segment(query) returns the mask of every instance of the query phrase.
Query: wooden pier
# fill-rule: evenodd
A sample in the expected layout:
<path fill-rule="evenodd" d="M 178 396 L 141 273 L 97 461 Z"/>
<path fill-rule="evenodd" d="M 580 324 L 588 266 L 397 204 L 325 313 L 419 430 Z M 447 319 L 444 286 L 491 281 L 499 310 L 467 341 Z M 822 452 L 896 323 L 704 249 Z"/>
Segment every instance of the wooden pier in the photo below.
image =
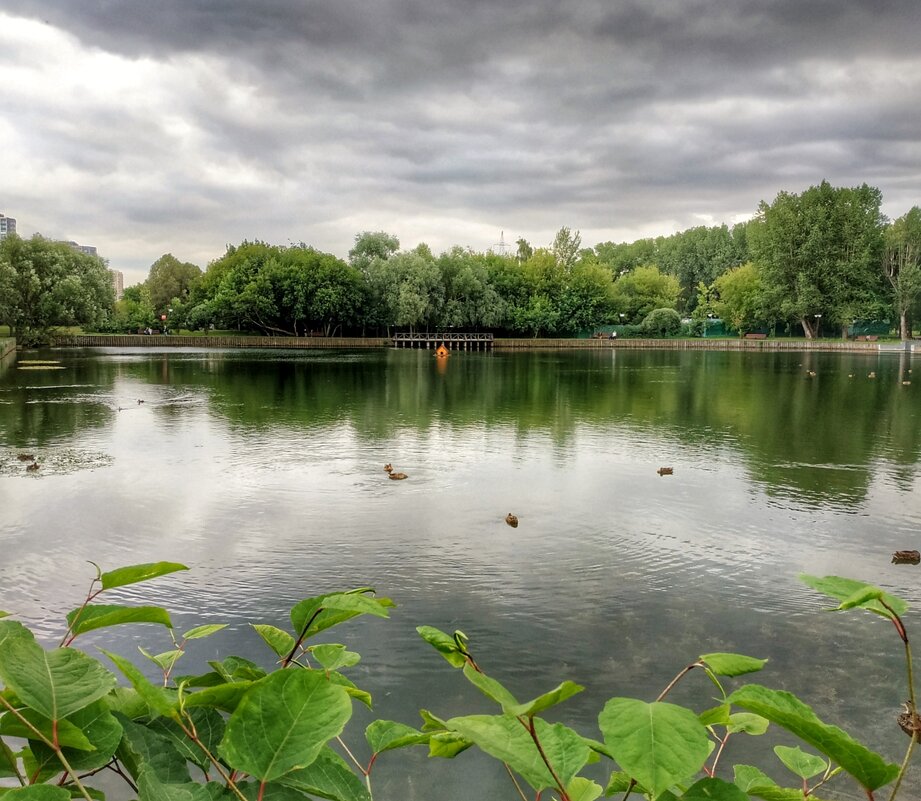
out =
<path fill-rule="evenodd" d="M 442 345 L 449 350 L 465 350 L 488 351 L 493 349 L 494 336 L 490 333 L 408 333 L 402 332 L 393 334 L 392 340 L 394 348 L 435 349 Z"/>

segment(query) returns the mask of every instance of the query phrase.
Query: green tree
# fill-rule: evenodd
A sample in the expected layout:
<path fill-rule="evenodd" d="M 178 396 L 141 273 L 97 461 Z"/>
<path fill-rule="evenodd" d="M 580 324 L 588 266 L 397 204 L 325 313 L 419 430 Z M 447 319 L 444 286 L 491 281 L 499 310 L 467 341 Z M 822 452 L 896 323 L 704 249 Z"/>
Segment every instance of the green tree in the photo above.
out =
<path fill-rule="evenodd" d="M 115 314 L 111 329 L 121 332 L 135 332 L 154 327 L 158 325 L 156 313 L 150 298 L 149 290 L 145 283 L 125 288 L 122 299 L 115 303 Z"/>
<path fill-rule="evenodd" d="M 527 261 L 533 254 L 534 250 L 533 248 L 527 240 L 523 238 L 519 238 L 516 242 L 517 246 L 517 250 L 516 255 L 519 262 Z"/>
<path fill-rule="evenodd" d="M 181 262 L 171 254 L 167 252 L 151 265 L 148 276 L 145 282 L 153 308 L 157 314 L 164 314 L 174 301 L 187 302 L 194 285 L 203 277 L 201 268 L 189 262 Z"/>
<path fill-rule="evenodd" d="M 807 338 L 816 337 L 821 318 L 845 328 L 856 318 L 872 318 L 886 301 L 879 265 L 882 252 L 883 218 L 880 211 L 881 194 L 878 189 L 864 185 L 854 188 L 835 188 L 824 180 L 820 185 L 811 187 L 799 195 L 781 192 L 770 205 L 762 201 L 756 218 L 748 231 L 752 255 L 782 317 L 800 324 Z"/>
<path fill-rule="evenodd" d="M 674 276 L 662 274 L 656 265 L 646 265 L 634 269 L 615 280 L 611 294 L 612 310 L 619 315 L 624 313 L 627 322 L 641 322 L 653 309 L 666 308 L 676 309 L 680 292 L 680 284 Z"/>
<path fill-rule="evenodd" d="M 581 233 L 577 231 L 573 232 L 566 226 L 560 228 L 551 244 L 550 249 L 556 261 L 557 265 L 568 271 L 572 269 L 577 261 L 581 246 Z"/>
<path fill-rule="evenodd" d="M 381 231 L 374 232 L 364 231 L 355 235 L 355 244 L 349 252 L 349 264 L 363 272 L 367 271 L 371 263 L 375 259 L 387 260 L 399 250 L 399 239 L 394 235 Z"/>
<path fill-rule="evenodd" d="M 717 278 L 713 284 L 711 307 L 717 315 L 728 322 L 740 335 L 744 335 L 762 317 L 763 299 L 762 283 L 758 269 L 753 263 L 749 262 L 733 269 Z"/>
<path fill-rule="evenodd" d="M 37 235 L 27 240 L 11 234 L 0 241 L 0 321 L 10 327 L 12 334 L 27 345 L 45 340 L 53 327 L 68 325 L 100 326 L 112 315 L 114 301 L 114 292 L 106 265 L 100 258 L 79 253 L 66 243 L 54 242 Z"/>
<path fill-rule="evenodd" d="M 900 337 L 904 340 L 911 339 L 911 311 L 921 300 L 921 208 L 915 206 L 907 213 L 889 225 L 885 232 L 885 255 L 883 263 L 886 277 L 893 290 L 895 307 L 899 320 Z"/>

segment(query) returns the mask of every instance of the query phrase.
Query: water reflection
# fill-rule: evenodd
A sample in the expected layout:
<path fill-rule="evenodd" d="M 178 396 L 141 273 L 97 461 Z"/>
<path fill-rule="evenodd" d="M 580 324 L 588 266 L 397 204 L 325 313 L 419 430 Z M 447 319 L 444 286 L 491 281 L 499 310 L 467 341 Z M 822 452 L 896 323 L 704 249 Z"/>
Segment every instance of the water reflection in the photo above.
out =
<path fill-rule="evenodd" d="M 229 629 L 191 655 L 189 667 L 230 649 L 269 661 L 248 623 L 287 625 L 287 609 L 301 597 L 337 588 L 372 584 L 401 604 L 390 622 L 355 622 L 350 643 L 366 656 L 354 678 L 376 694 L 376 715 L 415 722 L 415 709 L 424 705 L 443 715 L 488 707 L 414 635 L 418 623 L 463 629 L 473 637 L 479 659 L 524 698 L 570 678 L 590 688 L 566 705 L 581 731 L 594 736 L 597 710 L 614 693 L 654 697 L 678 669 L 704 651 L 734 650 L 772 658 L 764 682 L 800 693 L 834 722 L 855 729 L 892 757 L 903 744 L 892 720 L 901 700 L 898 645 L 878 620 L 821 615 L 822 602 L 794 580 L 798 571 L 862 576 L 918 602 L 917 572 L 888 562 L 893 550 L 918 547 L 918 386 L 901 384 L 911 364 L 898 357 L 857 354 L 608 353 L 454 354 L 440 371 L 431 353 L 189 352 L 140 353 L 58 351 L 66 371 L 26 374 L 13 368 L 0 376 L 0 460 L 25 447 L 49 457 L 62 448 L 106 455 L 111 464 L 30 479 L 0 471 L 1 607 L 22 614 L 52 638 L 61 613 L 76 604 L 91 574 L 85 559 L 115 565 L 163 558 L 184 561 L 195 570 L 121 592 L 124 599 L 164 603 L 184 623 L 231 622 Z M 439 779 L 458 767 L 419 764 L 415 780 L 384 763 L 381 797 L 430 798 L 498 797 L 507 791 L 501 773 L 477 769 L 476 785 Z M 167 645 L 155 628 L 124 628 L 124 644 Z M 411 478 L 391 483 L 381 468 L 389 461 Z M 678 698 L 709 698 L 709 689 L 691 683 Z M 503 521 L 510 510 L 521 520 L 513 531 Z M 672 477 L 656 475 L 663 464 L 675 468 Z M 818 678 L 802 666 L 821 665 Z"/>

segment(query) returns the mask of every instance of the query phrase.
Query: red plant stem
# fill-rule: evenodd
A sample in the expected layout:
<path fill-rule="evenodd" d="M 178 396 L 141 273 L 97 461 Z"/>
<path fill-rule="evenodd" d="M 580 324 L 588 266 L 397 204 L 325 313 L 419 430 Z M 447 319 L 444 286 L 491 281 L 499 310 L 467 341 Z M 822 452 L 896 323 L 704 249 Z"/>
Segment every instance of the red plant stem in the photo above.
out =
<path fill-rule="evenodd" d="M 692 670 L 697 667 L 703 667 L 704 663 L 699 660 L 685 667 L 682 671 L 677 674 L 656 699 L 656 703 L 662 701 L 680 680 Z"/>
<path fill-rule="evenodd" d="M 520 718 L 519 719 L 529 733 L 535 745 L 542 760 L 548 769 L 557 786 L 560 796 L 560 801 L 570 801 L 565 788 L 545 753 L 537 735 L 533 716 L 526 722 Z"/>
<path fill-rule="evenodd" d="M 262 781 L 260 784 L 258 794 L 257 801 L 262 801 L 264 793 L 266 782 Z"/>

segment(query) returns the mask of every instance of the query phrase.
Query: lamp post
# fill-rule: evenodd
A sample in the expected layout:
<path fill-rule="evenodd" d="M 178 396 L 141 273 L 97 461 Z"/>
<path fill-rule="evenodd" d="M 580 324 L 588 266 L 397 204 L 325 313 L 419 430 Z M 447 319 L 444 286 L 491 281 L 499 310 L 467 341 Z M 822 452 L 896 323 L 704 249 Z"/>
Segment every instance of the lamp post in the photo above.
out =
<path fill-rule="evenodd" d="M 822 315 L 821 313 L 814 315 L 815 321 L 815 335 L 818 339 Z"/>
<path fill-rule="evenodd" d="M 711 325 L 714 318 L 714 313 L 707 313 L 707 322 L 705 323 L 704 338 L 708 337 L 708 333 L 710 325 Z"/>

